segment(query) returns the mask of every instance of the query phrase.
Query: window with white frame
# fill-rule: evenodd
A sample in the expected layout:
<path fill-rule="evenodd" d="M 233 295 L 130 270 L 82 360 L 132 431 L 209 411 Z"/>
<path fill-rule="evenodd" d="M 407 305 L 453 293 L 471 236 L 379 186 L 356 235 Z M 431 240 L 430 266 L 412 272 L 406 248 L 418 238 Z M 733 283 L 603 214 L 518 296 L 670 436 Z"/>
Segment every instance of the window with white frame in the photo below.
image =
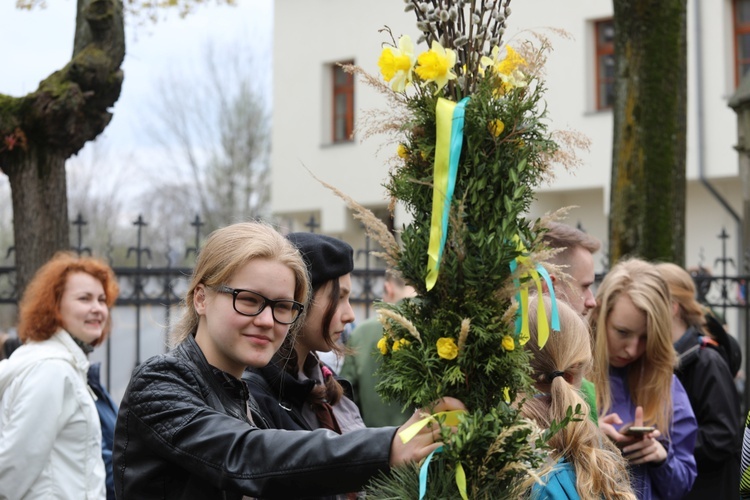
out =
<path fill-rule="evenodd" d="M 595 51 L 595 61 L 596 75 L 595 79 L 596 97 L 596 110 L 602 110 L 609 109 L 613 106 L 614 102 L 615 63 L 614 44 L 614 24 L 612 19 L 594 21 Z"/>
<path fill-rule="evenodd" d="M 352 74 L 345 71 L 340 64 L 354 64 L 353 60 L 334 64 L 333 63 L 332 68 L 332 137 L 332 143 L 347 142 L 353 140 L 352 136 L 354 124 L 354 79 Z"/>

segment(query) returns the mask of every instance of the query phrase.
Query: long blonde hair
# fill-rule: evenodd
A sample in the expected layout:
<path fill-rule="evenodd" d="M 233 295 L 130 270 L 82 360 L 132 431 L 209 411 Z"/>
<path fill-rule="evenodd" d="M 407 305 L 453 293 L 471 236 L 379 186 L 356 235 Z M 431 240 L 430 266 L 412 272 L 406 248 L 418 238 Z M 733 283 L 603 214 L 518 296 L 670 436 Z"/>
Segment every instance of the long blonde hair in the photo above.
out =
<path fill-rule="evenodd" d="M 703 309 L 701 305 L 696 299 L 696 288 L 690 273 L 681 267 L 673 263 L 657 263 L 656 267 L 662 277 L 668 284 L 672 300 L 679 306 L 679 310 L 680 318 L 687 327 L 693 327 L 705 334 L 709 333 L 705 329 L 706 322 Z"/>
<path fill-rule="evenodd" d="M 588 416 L 589 408 L 578 390 L 571 382 L 582 378 L 590 369 L 592 362 L 590 339 L 588 328 L 581 318 L 568 304 L 557 302 L 561 328 L 560 332 L 551 332 L 548 341 L 541 350 L 537 343 L 537 299 L 533 299 L 529 305 L 530 339 L 526 345 L 533 355 L 531 365 L 537 389 L 543 392 L 523 404 L 522 413 L 547 429 L 552 421 L 561 422 L 566 416 L 568 409 L 579 406 L 585 415 L 578 420 L 570 422 L 550 439 L 549 443 L 554 449 L 553 458 L 558 459 L 563 457 L 574 466 L 576 474 L 576 488 L 582 500 L 598 500 L 602 498 L 622 498 L 636 500 L 630 485 L 626 462 L 617 448 L 608 440 L 604 438 L 596 425 Z M 544 296 L 545 307 L 549 316 L 551 310 L 549 297 Z"/>
<path fill-rule="evenodd" d="M 214 287 L 226 283 L 239 268 L 256 258 L 272 259 L 286 266 L 294 272 L 295 279 L 294 299 L 306 305 L 310 294 L 308 272 L 302 257 L 294 246 L 271 226 L 262 222 L 245 222 L 230 225 L 216 230 L 209 236 L 199 254 L 183 304 L 184 312 L 170 333 L 170 346 L 176 346 L 195 333 L 198 325 L 199 318 L 194 306 L 193 299 L 197 285 L 202 284 L 208 287 Z M 304 321 L 304 312 L 290 329 L 290 333 L 296 332 Z"/>
<path fill-rule="evenodd" d="M 609 356 L 607 328 L 607 321 L 618 299 L 624 295 L 628 296 L 636 308 L 644 312 L 646 316 L 646 347 L 643 355 L 627 367 L 627 380 L 633 405 L 643 407 L 644 421 L 647 425 L 655 425 L 664 435 L 668 435 L 672 412 L 671 386 L 677 359 L 672 343 L 671 298 L 668 286 L 654 265 L 639 259 L 630 259 L 619 263 L 607 274 L 597 291 L 597 304 L 590 314 L 590 322 L 593 335 L 594 357 L 594 367 L 592 379 L 596 387 L 598 407 L 601 415 L 606 415 L 612 405 L 611 387 L 609 381 Z"/>

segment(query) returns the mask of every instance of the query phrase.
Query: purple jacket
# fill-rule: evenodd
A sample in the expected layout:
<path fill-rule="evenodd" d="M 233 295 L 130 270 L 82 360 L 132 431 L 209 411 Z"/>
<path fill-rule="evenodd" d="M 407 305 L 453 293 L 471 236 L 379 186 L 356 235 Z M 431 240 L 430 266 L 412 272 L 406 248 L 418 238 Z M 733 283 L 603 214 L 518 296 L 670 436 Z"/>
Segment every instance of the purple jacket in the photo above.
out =
<path fill-rule="evenodd" d="M 671 390 L 673 409 L 673 416 L 668 439 L 663 429 L 660 441 L 668 452 L 666 462 L 657 466 L 645 464 L 633 466 L 631 470 L 631 483 L 638 498 L 643 500 L 660 499 L 680 499 L 690 491 L 697 475 L 696 461 L 693 454 L 697 435 L 697 423 L 687 395 L 682 385 L 677 378 L 673 375 Z M 624 423 L 633 422 L 635 408 L 628 391 L 626 378 L 627 368 L 610 368 L 610 382 L 613 402 L 610 413 L 617 413 Z"/>

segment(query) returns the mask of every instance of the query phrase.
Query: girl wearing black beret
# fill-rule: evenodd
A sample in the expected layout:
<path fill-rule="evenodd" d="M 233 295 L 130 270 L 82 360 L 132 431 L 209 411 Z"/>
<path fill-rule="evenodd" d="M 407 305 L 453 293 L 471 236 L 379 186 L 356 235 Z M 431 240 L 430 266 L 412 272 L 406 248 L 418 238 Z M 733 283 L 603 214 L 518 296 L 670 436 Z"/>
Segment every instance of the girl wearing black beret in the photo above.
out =
<path fill-rule="evenodd" d="M 352 400 L 351 386 L 347 381 L 338 379 L 330 368 L 318 359 L 316 352 L 339 351 L 338 341 L 346 325 L 354 321 L 354 313 L 349 301 L 352 285 L 353 251 L 350 245 L 338 239 L 321 234 L 298 232 L 289 234 L 287 238 L 299 249 L 308 269 L 313 292 L 306 317 L 296 337 L 290 335 L 270 364 L 264 368 L 248 371 L 244 376 L 266 419 L 276 428 L 292 430 L 326 428 L 341 434 L 364 426 L 359 410 Z"/>

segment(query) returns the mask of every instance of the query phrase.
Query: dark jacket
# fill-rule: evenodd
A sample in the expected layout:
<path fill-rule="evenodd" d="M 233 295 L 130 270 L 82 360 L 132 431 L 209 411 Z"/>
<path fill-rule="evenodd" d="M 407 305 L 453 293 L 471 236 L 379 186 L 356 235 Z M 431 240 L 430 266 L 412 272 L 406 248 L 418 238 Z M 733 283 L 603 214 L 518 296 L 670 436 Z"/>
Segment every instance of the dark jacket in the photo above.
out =
<path fill-rule="evenodd" d="M 106 477 L 106 482 L 107 500 L 115 500 L 113 476 L 113 465 L 112 458 L 114 439 L 114 432 L 118 409 L 117 405 L 101 383 L 100 378 L 101 363 L 94 363 L 90 365 L 87 375 L 88 385 L 97 397 L 95 403 L 98 413 L 101 427 L 102 439 L 102 456 L 105 467 Z"/>
<path fill-rule="evenodd" d="M 293 375 L 281 369 L 277 363 L 279 359 L 275 358 L 265 367 L 259 369 L 253 368 L 246 370 L 243 377 L 253 398 L 257 401 L 261 414 L 268 420 L 270 428 L 293 430 L 313 430 L 303 416 L 302 409 L 310 393 L 317 383 L 312 379 L 300 380 Z M 344 396 L 353 401 L 351 382 L 336 376 L 336 380 L 341 384 L 344 390 Z"/>
<path fill-rule="evenodd" d="M 258 369 L 247 369 L 243 375 L 243 379 L 248 385 L 249 391 L 258 404 L 264 417 L 268 420 L 270 428 L 293 430 L 312 430 L 302 415 L 302 405 L 315 385 L 315 381 L 311 379 L 301 381 L 285 371 L 278 368 L 273 360 L 268 366 Z M 283 385 L 284 391 L 279 390 Z"/>
<path fill-rule="evenodd" d="M 246 410 L 249 403 L 246 390 L 241 395 L 220 383 L 192 336 L 170 353 L 153 357 L 135 369 L 122 402 L 115 433 L 114 466 L 116 494 L 119 500 L 180 499 L 239 499 L 244 495 L 268 498 L 293 498 L 305 495 L 320 495 L 359 490 L 372 476 L 389 469 L 390 447 L 396 428 L 364 429 L 340 436 L 326 430 L 292 431 L 261 429 L 249 423 Z"/>
<path fill-rule="evenodd" d="M 742 433 L 739 396 L 728 366 L 722 354 L 709 343 L 695 329 L 691 328 L 675 344 L 680 361 L 676 374 L 683 385 L 690 401 L 698 424 L 698 433 L 694 454 L 697 465 L 698 474 L 692 490 L 685 499 L 739 499 L 739 482 Z"/>

